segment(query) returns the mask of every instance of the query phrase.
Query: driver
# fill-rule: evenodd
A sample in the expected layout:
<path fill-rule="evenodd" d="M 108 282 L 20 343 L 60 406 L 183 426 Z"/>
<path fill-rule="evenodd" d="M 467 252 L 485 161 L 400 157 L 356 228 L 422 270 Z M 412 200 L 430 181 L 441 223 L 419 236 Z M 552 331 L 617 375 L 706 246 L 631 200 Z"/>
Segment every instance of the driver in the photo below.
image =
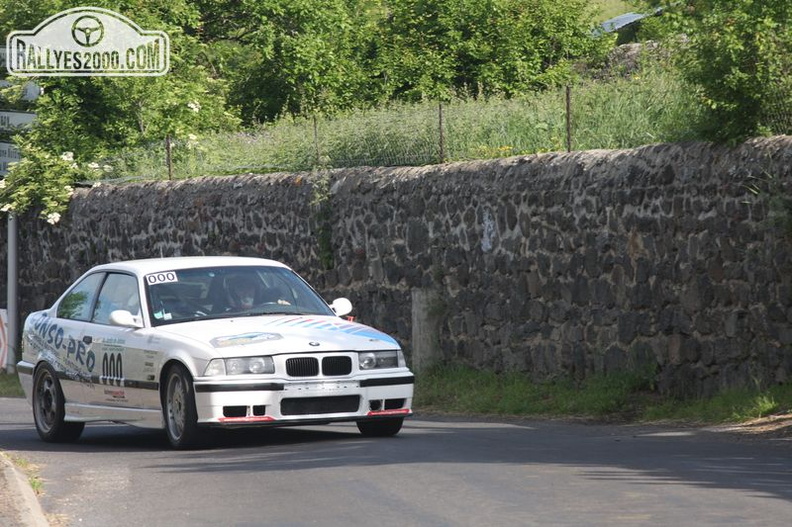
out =
<path fill-rule="evenodd" d="M 257 288 L 256 284 L 251 277 L 238 275 L 227 278 L 226 286 L 228 299 L 229 309 L 240 310 L 250 309 L 255 304 Z"/>

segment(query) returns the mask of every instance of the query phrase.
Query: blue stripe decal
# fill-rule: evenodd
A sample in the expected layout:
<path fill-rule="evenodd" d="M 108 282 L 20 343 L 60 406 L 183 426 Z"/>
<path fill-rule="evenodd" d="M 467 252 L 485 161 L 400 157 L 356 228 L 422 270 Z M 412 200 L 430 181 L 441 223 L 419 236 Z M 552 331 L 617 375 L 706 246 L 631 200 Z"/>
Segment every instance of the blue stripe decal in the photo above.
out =
<path fill-rule="evenodd" d="M 380 340 L 398 346 L 398 342 L 388 335 L 377 330 L 361 324 L 351 323 L 341 321 L 337 322 L 320 319 L 299 317 L 287 317 L 273 322 L 272 324 L 277 326 L 306 328 L 323 330 L 338 331 L 351 335 Z"/>

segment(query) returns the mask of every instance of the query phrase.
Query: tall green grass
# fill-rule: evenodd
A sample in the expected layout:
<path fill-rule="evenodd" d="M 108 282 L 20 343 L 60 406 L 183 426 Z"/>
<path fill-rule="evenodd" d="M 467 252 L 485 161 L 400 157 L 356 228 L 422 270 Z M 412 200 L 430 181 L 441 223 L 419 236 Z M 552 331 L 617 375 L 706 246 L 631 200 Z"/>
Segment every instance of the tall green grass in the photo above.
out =
<path fill-rule="evenodd" d="M 451 368 L 446 367 L 434 369 L 417 376 L 414 406 L 418 412 L 431 412 L 529 417 L 580 417 L 604 420 L 647 421 L 667 420 L 697 423 L 741 422 L 778 413 L 792 413 L 792 384 L 774 386 L 764 390 L 730 390 L 705 399 L 678 400 L 658 397 L 653 387 L 653 372 L 629 371 L 604 375 L 594 375 L 580 382 L 564 379 L 543 383 L 533 382 L 528 375 L 514 372 L 501 374 L 461 367 Z"/>
<path fill-rule="evenodd" d="M 591 0 L 591 4 L 598 9 L 597 20 L 601 22 L 622 14 L 635 11 L 637 10 L 634 3 L 621 0 Z"/>
<path fill-rule="evenodd" d="M 24 395 L 17 374 L 10 374 L 0 371 L 0 397 L 21 397 Z"/>
<path fill-rule="evenodd" d="M 581 382 L 575 382 L 565 379 L 544 383 L 533 382 L 526 374 L 513 372 L 500 374 L 460 367 L 456 368 L 438 368 L 418 376 L 414 402 L 417 409 L 429 411 L 517 416 L 539 416 L 548 417 L 574 416 L 579 417 L 633 419 L 648 402 L 651 380 L 650 375 L 633 372 L 627 372 L 603 376 L 593 376 Z"/>
<path fill-rule="evenodd" d="M 563 87 L 505 99 L 454 100 L 446 103 L 394 104 L 378 109 L 351 112 L 331 117 L 286 118 L 242 132 L 222 133 L 175 142 L 172 151 L 173 177 L 177 179 L 206 175 L 224 175 L 250 172 L 303 171 L 319 167 L 422 165 L 446 161 L 481 159 L 563 150 L 567 149 L 567 93 Z M 628 148 L 656 142 L 675 141 L 693 138 L 691 109 L 696 107 L 690 92 L 673 72 L 657 68 L 647 68 L 639 74 L 579 82 L 570 89 L 572 150 Z M 111 178 L 132 179 L 163 179 L 168 177 L 164 142 L 125 151 L 99 162 L 110 167 Z"/>

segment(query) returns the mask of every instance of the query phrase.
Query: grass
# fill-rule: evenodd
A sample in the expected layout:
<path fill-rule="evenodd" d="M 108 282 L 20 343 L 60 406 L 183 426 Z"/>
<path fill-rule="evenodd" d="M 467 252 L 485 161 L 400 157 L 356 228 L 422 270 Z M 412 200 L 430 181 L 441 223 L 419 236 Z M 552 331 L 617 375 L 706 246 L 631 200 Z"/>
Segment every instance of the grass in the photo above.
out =
<path fill-rule="evenodd" d="M 718 423 L 731 422 L 744 422 L 777 414 L 787 414 L 792 413 L 792 385 L 786 384 L 771 387 L 764 391 L 741 389 L 727 391 L 717 395 L 713 398 L 688 401 L 683 403 L 667 400 L 645 409 L 644 418 L 648 420 L 657 420 L 668 419 L 689 422 Z"/>
<path fill-rule="evenodd" d="M 17 374 L 9 374 L 4 372 L 0 372 L 0 397 L 23 397 L 24 395 Z"/>
<path fill-rule="evenodd" d="M 418 377 L 414 402 L 417 411 L 447 413 L 529 417 L 565 417 L 588 418 L 606 421 L 657 421 L 664 420 L 703 424 L 741 422 L 778 413 L 792 413 L 792 384 L 774 386 L 765 391 L 735 390 L 724 392 L 708 399 L 678 400 L 659 397 L 652 387 L 652 375 L 648 372 L 629 372 L 607 375 L 596 375 L 578 383 L 566 380 L 544 383 L 533 382 L 527 375 L 516 373 L 499 374 L 464 368 L 443 368 L 432 370 Z"/>
<path fill-rule="evenodd" d="M 39 467 L 31 463 L 24 458 L 14 455 L 10 455 L 6 454 L 11 461 L 20 469 L 24 472 L 28 479 L 30 485 L 37 496 L 43 494 L 43 484 L 39 474 L 38 476 Z"/>
<path fill-rule="evenodd" d="M 514 98 L 458 99 L 443 104 L 441 142 L 439 105 L 436 101 L 413 104 L 394 103 L 382 108 L 355 111 L 324 118 L 286 118 L 242 132 L 226 132 L 175 142 L 173 149 L 173 178 L 178 179 L 207 175 L 305 171 L 320 167 L 423 165 L 446 161 L 482 159 L 565 150 L 567 142 L 566 111 L 566 89 L 557 88 L 523 94 Z M 571 137 L 573 150 L 629 148 L 651 143 L 679 141 L 695 138 L 687 123 L 693 122 L 691 108 L 697 107 L 691 93 L 675 73 L 660 66 L 648 65 L 638 74 L 577 82 L 571 89 Z M 168 177 L 164 144 L 153 144 L 143 148 L 132 148 L 97 162 L 111 168 L 109 179 L 164 179 Z"/>
<path fill-rule="evenodd" d="M 637 11 L 636 7 L 629 2 L 620 0 L 592 0 L 591 3 L 599 9 L 597 19 L 597 21 L 604 21 L 614 17 L 625 13 Z"/>

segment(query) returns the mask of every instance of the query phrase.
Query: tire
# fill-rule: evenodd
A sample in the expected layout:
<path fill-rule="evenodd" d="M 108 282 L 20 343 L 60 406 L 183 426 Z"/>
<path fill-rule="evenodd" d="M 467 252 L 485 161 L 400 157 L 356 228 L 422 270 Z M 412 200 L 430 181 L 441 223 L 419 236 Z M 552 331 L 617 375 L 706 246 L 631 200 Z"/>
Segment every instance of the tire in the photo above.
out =
<path fill-rule="evenodd" d="M 177 449 L 188 449 L 199 445 L 201 437 L 201 430 L 197 424 L 197 414 L 195 402 L 195 396 L 192 377 L 186 368 L 180 364 L 175 364 L 168 371 L 166 377 L 165 391 L 163 395 L 163 415 L 168 438 L 172 446 Z"/>
<path fill-rule="evenodd" d="M 41 439 L 47 442 L 56 443 L 74 442 L 79 438 L 83 431 L 85 423 L 79 422 L 65 422 L 65 400 L 61 386 L 56 374 L 52 367 L 47 364 L 43 364 L 37 369 L 34 377 L 32 394 L 33 414 L 36 429 Z"/>
<path fill-rule="evenodd" d="M 368 437 L 390 437 L 398 434 L 402 427 L 404 418 L 384 418 L 386 419 L 381 419 L 362 421 L 357 421 L 357 427 L 362 435 Z"/>

